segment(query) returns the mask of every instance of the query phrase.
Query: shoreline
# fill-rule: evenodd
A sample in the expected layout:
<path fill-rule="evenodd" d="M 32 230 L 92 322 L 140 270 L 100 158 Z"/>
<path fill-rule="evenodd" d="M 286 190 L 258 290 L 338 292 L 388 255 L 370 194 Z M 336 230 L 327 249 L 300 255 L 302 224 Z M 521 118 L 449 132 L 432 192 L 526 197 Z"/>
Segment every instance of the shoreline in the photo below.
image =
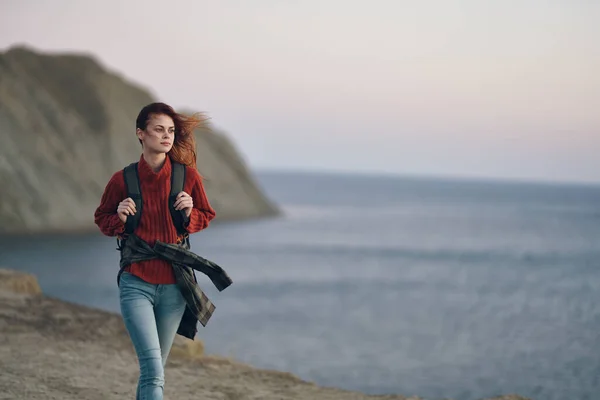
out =
<path fill-rule="evenodd" d="M 1 398 L 37 400 L 58 398 L 66 400 L 85 399 L 89 400 L 134 398 L 138 372 L 137 360 L 120 315 L 57 299 L 43 294 L 34 275 L 0 268 L 0 360 L 3 372 L 0 376 L 0 388 Z M 371 395 L 330 387 L 323 387 L 304 380 L 288 372 L 260 369 L 229 358 L 212 355 L 205 355 L 202 342 L 189 340 L 177 335 L 165 371 L 165 398 L 182 399 L 192 398 L 241 400 L 252 399 L 310 400 L 317 399 L 340 400 L 425 400 L 419 397 L 396 394 L 384 395 Z M 486 400 L 530 400 L 513 394 Z"/>

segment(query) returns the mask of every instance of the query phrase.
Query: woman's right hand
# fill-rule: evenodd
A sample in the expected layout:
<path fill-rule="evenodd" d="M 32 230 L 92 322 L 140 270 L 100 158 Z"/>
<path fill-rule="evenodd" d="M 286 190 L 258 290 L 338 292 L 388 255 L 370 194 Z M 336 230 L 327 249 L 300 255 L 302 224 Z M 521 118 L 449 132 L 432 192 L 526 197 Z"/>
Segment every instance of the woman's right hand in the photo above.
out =
<path fill-rule="evenodd" d="M 136 209 L 135 202 L 130 198 L 126 198 L 126 199 L 120 202 L 117 209 L 117 213 L 120 219 L 123 223 L 125 223 L 128 215 L 132 215 L 136 213 Z"/>

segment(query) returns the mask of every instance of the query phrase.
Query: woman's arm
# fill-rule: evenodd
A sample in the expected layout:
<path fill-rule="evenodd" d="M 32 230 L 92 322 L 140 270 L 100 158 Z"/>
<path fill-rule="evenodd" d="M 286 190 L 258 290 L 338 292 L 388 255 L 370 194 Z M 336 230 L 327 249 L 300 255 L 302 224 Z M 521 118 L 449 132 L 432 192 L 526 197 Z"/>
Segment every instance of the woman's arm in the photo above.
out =
<path fill-rule="evenodd" d="M 101 198 L 100 204 L 96 210 L 94 216 L 95 223 L 103 234 L 109 236 L 116 236 L 123 233 L 125 228 L 125 224 L 118 215 L 117 210 L 120 202 L 124 200 L 127 195 L 122 171 L 118 171 L 112 176 L 107 185 Z"/>

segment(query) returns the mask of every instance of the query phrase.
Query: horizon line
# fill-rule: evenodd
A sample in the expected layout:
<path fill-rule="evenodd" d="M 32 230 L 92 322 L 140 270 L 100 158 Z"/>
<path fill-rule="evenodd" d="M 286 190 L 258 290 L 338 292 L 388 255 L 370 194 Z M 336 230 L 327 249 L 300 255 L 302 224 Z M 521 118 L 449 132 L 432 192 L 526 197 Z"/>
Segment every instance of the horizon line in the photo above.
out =
<path fill-rule="evenodd" d="M 600 188 L 600 181 L 584 180 L 553 180 L 541 178 L 526 178 L 494 176 L 483 176 L 452 174 L 432 173 L 402 172 L 397 172 L 366 170 L 334 169 L 328 168 L 278 167 L 265 167 L 249 166 L 250 170 L 255 173 L 285 173 L 315 175 L 336 175 L 399 179 L 441 181 L 451 182 L 455 181 L 467 183 L 488 183 L 511 184 L 544 185 L 542 186 L 568 186 Z"/>

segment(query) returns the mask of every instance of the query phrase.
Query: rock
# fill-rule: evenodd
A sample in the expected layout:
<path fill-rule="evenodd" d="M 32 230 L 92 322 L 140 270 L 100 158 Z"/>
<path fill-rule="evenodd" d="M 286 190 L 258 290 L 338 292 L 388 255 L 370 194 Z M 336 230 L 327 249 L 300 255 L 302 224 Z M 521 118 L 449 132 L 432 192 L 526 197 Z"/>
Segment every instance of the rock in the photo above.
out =
<path fill-rule="evenodd" d="M 179 358 L 192 359 L 201 359 L 204 355 L 204 345 L 202 341 L 198 340 L 193 341 L 184 337 L 180 335 L 176 335 L 171 352 L 171 356 Z"/>
<path fill-rule="evenodd" d="M 16 293 L 38 295 L 42 293 L 41 289 L 38 283 L 37 279 L 34 275 L 6 269 L 0 268 L 0 290 L 5 290 Z"/>
<path fill-rule="evenodd" d="M 147 90 L 106 69 L 92 56 L 81 54 L 43 54 L 26 47 L 13 47 L 0 55 L 0 180 L 0 233 L 21 233 L 98 231 L 93 221 L 93 214 L 106 184 L 112 174 L 140 158 L 141 148 L 135 134 L 135 118 L 143 106 L 155 100 Z M 208 196 L 217 213 L 216 221 L 277 215 L 279 211 L 258 187 L 240 154 L 224 134 L 212 126 L 197 132 L 198 169 L 204 177 Z"/>

